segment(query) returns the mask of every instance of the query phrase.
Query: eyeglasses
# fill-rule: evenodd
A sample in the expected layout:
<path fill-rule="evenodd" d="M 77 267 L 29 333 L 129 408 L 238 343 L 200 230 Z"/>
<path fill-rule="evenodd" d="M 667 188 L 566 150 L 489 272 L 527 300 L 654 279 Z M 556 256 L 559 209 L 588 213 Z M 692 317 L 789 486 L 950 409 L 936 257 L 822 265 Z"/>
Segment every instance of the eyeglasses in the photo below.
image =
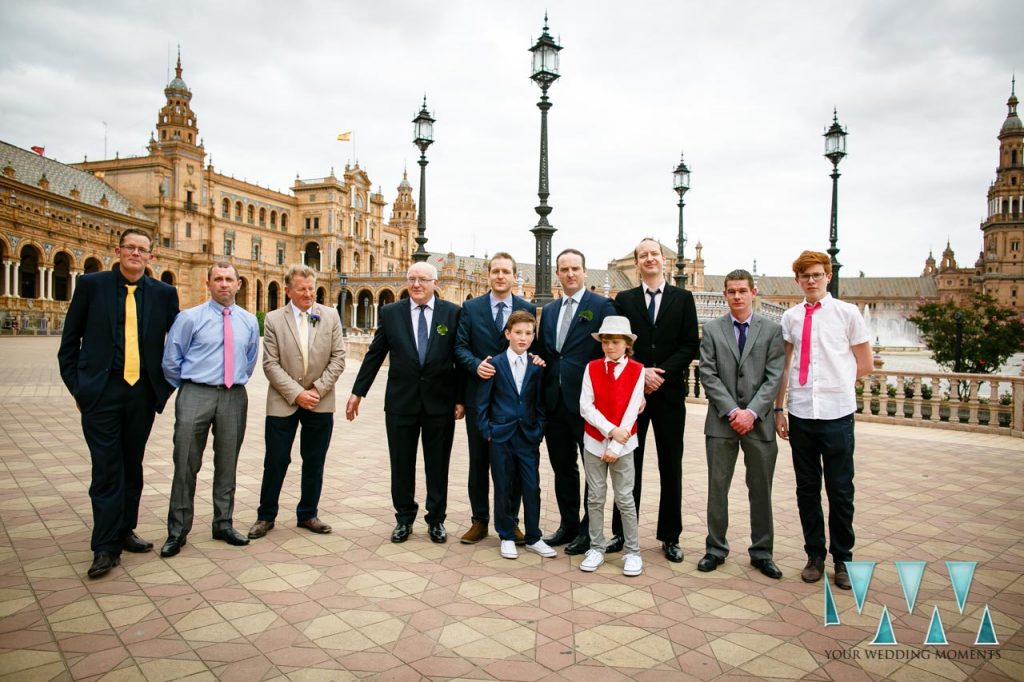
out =
<path fill-rule="evenodd" d="M 151 250 L 144 247 L 136 246 L 120 246 L 119 248 L 121 252 L 129 254 L 134 254 L 147 255 L 151 253 Z"/>
<path fill-rule="evenodd" d="M 816 282 L 825 278 L 827 273 L 821 272 L 816 273 L 808 273 L 799 275 L 798 278 L 801 282 Z"/>
<path fill-rule="evenodd" d="M 433 278 L 415 277 L 408 277 L 407 280 L 408 284 L 412 285 L 421 284 L 426 284 L 430 282 L 435 281 Z"/>

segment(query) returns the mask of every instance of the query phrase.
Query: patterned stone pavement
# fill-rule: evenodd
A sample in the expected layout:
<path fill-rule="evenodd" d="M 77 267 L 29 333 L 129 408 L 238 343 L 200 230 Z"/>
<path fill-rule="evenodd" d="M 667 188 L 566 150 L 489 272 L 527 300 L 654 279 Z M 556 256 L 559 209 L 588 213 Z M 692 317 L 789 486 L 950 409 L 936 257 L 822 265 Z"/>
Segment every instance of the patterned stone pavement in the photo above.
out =
<path fill-rule="evenodd" d="M 210 467 L 200 473 L 195 530 L 178 558 L 124 554 L 124 565 L 98 581 L 83 577 L 90 562 L 89 460 L 75 407 L 58 379 L 55 339 L 0 339 L 0 344 L 0 676 L 12 679 L 295 679 L 499 679 L 503 680 L 732 679 L 1024 679 L 1024 542 L 1024 443 L 1019 439 L 870 424 L 857 425 L 857 559 L 879 561 L 862 614 L 850 593 L 834 590 L 840 625 L 823 627 L 823 586 L 802 584 L 798 576 L 804 560 L 788 447 L 783 444 L 776 476 L 776 560 L 787 576 L 774 582 L 751 569 L 743 549 L 749 531 L 741 472 L 732 493 L 734 553 L 718 571 L 702 575 L 694 565 L 703 553 L 706 477 L 701 430 L 704 406 L 690 405 L 684 460 L 684 564 L 667 564 L 654 537 L 655 466 L 648 469 L 640 524 L 645 574 L 624 578 L 617 555 L 594 575 L 578 571 L 579 557 L 500 559 L 494 536 L 475 546 L 430 544 L 421 520 L 408 543 L 393 546 L 381 376 L 354 425 L 339 419 L 328 459 L 322 514 L 336 532 L 318 537 L 297 529 L 285 513 L 269 536 L 240 549 L 210 540 Z M 173 409 L 158 417 L 148 449 L 139 534 L 162 543 L 172 467 L 170 457 Z M 264 378 L 259 370 L 250 390 L 250 419 L 238 473 L 236 525 L 243 533 L 254 520 L 262 469 Z M 452 459 L 448 531 L 455 539 L 467 528 L 465 437 L 460 424 Z M 913 615 L 908 613 L 893 561 L 929 561 Z M 977 571 L 961 616 L 943 561 L 978 561 Z M 950 646 L 922 647 L 931 612 L 938 605 Z M 549 466 L 542 462 L 543 528 L 557 524 Z M 898 646 L 872 646 L 883 604 L 889 608 Z M 990 607 L 999 646 L 973 646 L 985 604 Z M 294 507 L 298 487 L 295 470 L 286 483 L 281 509 Z M 358 363 L 351 362 L 338 388 L 347 397 Z"/>

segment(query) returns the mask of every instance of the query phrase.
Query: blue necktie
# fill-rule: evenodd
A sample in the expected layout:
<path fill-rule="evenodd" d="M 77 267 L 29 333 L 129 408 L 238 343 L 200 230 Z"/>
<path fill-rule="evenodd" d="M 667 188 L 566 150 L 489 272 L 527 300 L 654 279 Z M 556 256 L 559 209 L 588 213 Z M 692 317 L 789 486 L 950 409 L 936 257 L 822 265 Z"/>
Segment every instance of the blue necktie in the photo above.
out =
<path fill-rule="evenodd" d="M 747 331 L 749 324 L 746 322 L 742 323 L 735 321 L 733 321 L 734 326 L 738 329 L 739 333 L 738 340 L 738 345 L 741 356 L 742 355 L 747 338 Z"/>
<path fill-rule="evenodd" d="M 428 342 L 428 331 L 426 319 L 426 303 L 418 306 L 420 313 L 418 322 L 417 339 L 417 347 L 420 365 L 425 365 Z"/>
<path fill-rule="evenodd" d="M 504 330 L 505 325 L 504 310 L 507 305 L 503 302 L 499 302 L 497 305 L 497 314 L 495 318 L 495 324 L 499 332 L 505 331 Z"/>
<path fill-rule="evenodd" d="M 662 291 L 660 289 L 656 290 L 647 292 L 650 297 L 650 302 L 648 306 L 648 313 L 650 321 L 653 324 L 655 321 L 656 309 L 656 296 Z"/>

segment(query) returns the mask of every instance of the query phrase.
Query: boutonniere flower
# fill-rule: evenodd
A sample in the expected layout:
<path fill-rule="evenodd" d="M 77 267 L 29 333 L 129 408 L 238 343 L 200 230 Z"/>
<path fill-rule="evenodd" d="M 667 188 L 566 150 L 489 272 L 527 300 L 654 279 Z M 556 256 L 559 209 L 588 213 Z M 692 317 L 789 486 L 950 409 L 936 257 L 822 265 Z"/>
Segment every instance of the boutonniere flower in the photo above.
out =
<path fill-rule="evenodd" d="M 593 319 L 593 315 L 592 311 L 588 310 L 582 310 L 578 316 L 580 321 L 590 321 Z"/>
<path fill-rule="evenodd" d="M 309 323 L 315 327 L 321 319 L 319 312 L 311 312 L 309 315 Z"/>
<path fill-rule="evenodd" d="M 437 333 L 442 336 L 446 335 L 449 331 L 447 326 L 443 324 L 439 324 L 436 328 Z"/>

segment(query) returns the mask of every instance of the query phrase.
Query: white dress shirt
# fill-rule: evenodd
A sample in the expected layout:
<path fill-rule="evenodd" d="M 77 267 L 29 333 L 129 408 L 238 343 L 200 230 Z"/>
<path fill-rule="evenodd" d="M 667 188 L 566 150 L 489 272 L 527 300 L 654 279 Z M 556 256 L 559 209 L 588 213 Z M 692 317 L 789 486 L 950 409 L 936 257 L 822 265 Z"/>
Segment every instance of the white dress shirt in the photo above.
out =
<path fill-rule="evenodd" d="M 647 283 L 642 283 L 641 285 L 644 295 L 644 307 L 649 309 L 650 299 L 649 292 L 660 290 L 660 292 L 655 297 L 655 312 L 654 319 L 657 320 L 660 310 L 660 306 L 663 299 L 666 286 L 666 280 L 663 279 L 661 282 L 653 287 L 648 287 Z"/>
<path fill-rule="evenodd" d="M 555 328 L 557 336 L 557 333 L 563 323 L 563 319 L 568 310 L 567 299 L 572 299 L 574 303 L 572 307 L 574 315 L 579 313 L 581 302 L 584 292 L 584 288 L 582 288 L 570 296 L 563 295 L 560 301 L 559 313 Z"/>
<path fill-rule="evenodd" d="M 522 393 L 522 386 L 526 375 L 527 365 L 529 361 L 527 351 L 521 355 L 517 354 L 510 346 L 506 351 L 507 358 L 515 381 L 516 387 L 518 393 Z"/>
<path fill-rule="evenodd" d="M 800 418 L 827 420 L 845 417 L 856 410 L 855 386 L 857 375 L 857 362 L 851 347 L 870 341 L 870 334 L 857 307 L 826 294 L 820 301 L 822 307 L 812 315 L 809 371 L 807 382 L 803 387 L 798 383 L 806 300 L 784 312 L 781 322 L 784 340 L 793 346 L 787 390 L 789 413 Z"/>
<path fill-rule="evenodd" d="M 606 437 L 602 440 L 597 440 L 584 430 L 584 448 L 588 453 L 600 457 L 609 451 L 618 456 L 631 453 L 638 445 L 637 434 L 632 434 L 625 444 L 621 444 L 608 437 L 613 428 L 620 427 L 630 432 L 637 419 L 640 406 L 644 398 L 644 371 L 640 372 L 627 407 L 619 424 L 612 423 L 597 409 L 594 403 L 595 398 L 588 365 L 584 371 L 580 401 L 580 412 L 585 421 L 594 427 Z M 614 376 L 618 380 L 627 365 L 627 359 L 624 354 L 618 361 L 612 361 L 606 358 L 602 362 L 615 362 Z"/>
<path fill-rule="evenodd" d="M 419 306 L 411 297 L 408 299 L 410 303 L 410 312 L 412 325 L 414 344 L 418 352 L 419 349 L 418 329 L 420 313 Z M 425 305 L 427 306 L 423 312 L 426 318 L 427 333 L 428 343 L 432 332 L 432 319 L 435 302 L 435 298 L 433 295 Z"/>

